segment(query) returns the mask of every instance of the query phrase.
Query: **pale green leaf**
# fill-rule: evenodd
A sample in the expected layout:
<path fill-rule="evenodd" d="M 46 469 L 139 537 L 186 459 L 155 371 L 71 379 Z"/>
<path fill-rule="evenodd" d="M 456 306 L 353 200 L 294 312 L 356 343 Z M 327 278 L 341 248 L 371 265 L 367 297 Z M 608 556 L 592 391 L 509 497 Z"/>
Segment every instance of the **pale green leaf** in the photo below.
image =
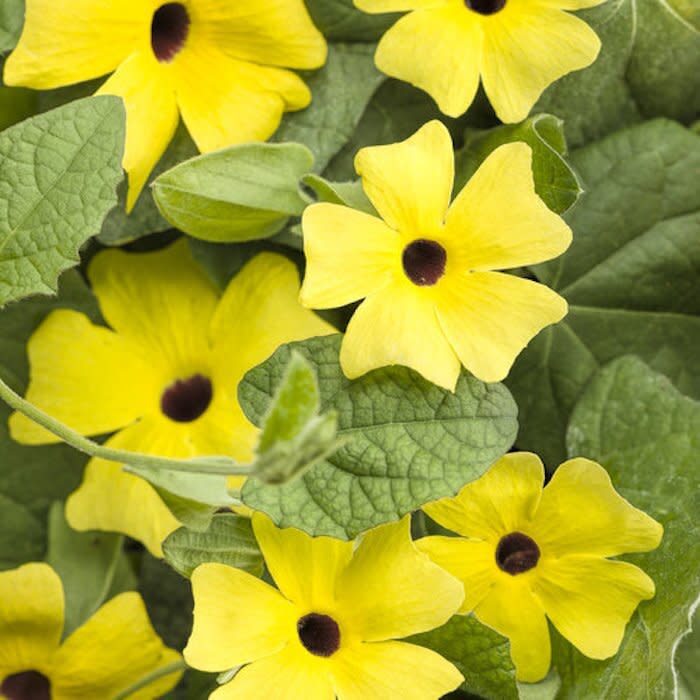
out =
<path fill-rule="evenodd" d="M 295 480 L 281 485 L 266 485 L 251 477 L 243 488 L 242 497 L 247 506 L 267 512 L 279 526 L 295 526 L 313 534 L 352 538 L 361 531 L 398 518 L 426 502 L 455 493 L 466 483 L 478 477 L 511 446 L 517 428 L 515 403 L 502 384 L 484 384 L 465 373 L 461 376 L 454 394 L 429 383 L 410 369 L 397 366 L 378 370 L 352 382 L 343 376 L 338 360 L 341 337 L 335 334 L 281 347 L 272 357 L 243 377 L 238 395 L 245 412 L 255 424 L 261 425 L 276 388 L 283 376 L 292 350 L 298 351 L 311 363 L 320 379 L 321 411 L 336 411 L 339 437 L 348 438 L 348 443 Z"/>
<path fill-rule="evenodd" d="M 166 561 L 183 576 L 189 577 L 197 566 L 204 563 L 215 562 L 239 568 L 257 576 L 261 576 L 263 569 L 263 558 L 252 530 L 250 519 L 234 514 L 220 514 L 214 516 L 207 530 L 203 532 L 195 532 L 183 527 L 170 534 L 163 543 L 163 550 Z"/>
<path fill-rule="evenodd" d="M 654 372 L 636 357 L 622 357 L 598 372 L 585 390 L 572 415 L 567 440 L 569 456 L 584 456 L 599 462 L 607 469 L 615 487 L 622 495 L 663 524 L 664 536 L 660 547 L 653 552 L 627 557 L 650 575 L 656 584 L 656 596 L 650 601 L 642 603 L 629 625 L 619 652 L 614 658 L 602 662 L 589 660 L 569 646 L 558 645 L 556 664 L 562 679 L 561 697 L 574 699 L 647 700 L 673 697 L 675 684 L 672 661 L 679 638 L 689 630 L 689 617 L 700 593 L 700 522 L 700 471 L 697 464 L 700 451 L 700 403 L 681 394 L 666 377 Z"/>
<path fill-rule="evenodd" d="M 303 178 L 304 184 L 311 188 L 319 201 L 339 204 L 377 216 L 379 216 L 365 193 L 360 180 L 344 182 L 332 182 L 312 173 Z"/>
<path fill-rule="evenodd" d="M 585 383 L 599 366 L 623 354 L 636 353 L 657 370 L 667 374 L 682 391 L 700 399 L 700 366 L 697 361 L 697 349 L 700 345 L 700 189 L 697 185 L 700 168 L 700 136 L 670 121 L 656 120 L 620 132 L 574 152 L 570 158 L 584 185 L 585 193 L 566 217 L 575 235 L 571 248 L 558 259 L 534 268 L 538 278 L 559 292 L 569 303 L 569 313 L 563 322 L 540 333 L 517 360 L 507 382 L 520 406 L 519 448 L 537 451 L 552 468 L 565 458 L 564 436 L 570 411 Z"/>
<path fill-rule="evenodd" d="M 68 635 L 94 614 L 105 600 L 112 586 L 120 557 L 123 537 L 117 534 L 100 532 L 77 532 L 71 528 L 65 520 L 63 503 L 57 502 L 51 507 L 48 524 L 48 542 L 47 561 L 58 574 L 63 584 L 65 600 L 65 610 L 64 637 Z"/>
<path fill-rule="evenodd" d="M 279 144 L 254 143 L 234 146 L 197 157 L 176 166 L 157 178 L 153 186 L 154 198 L 163 216 L 175 227 L 198 238 L 219 242 L 236 242 L 268 237 L 279 231 L 291 215 L 300 215 L 307 203 L 299 192 L 299 179 L 313 167 L 313 156 L 305 146 L 293 143 Z"/>
<path fill-rule="evenodd" d="M 20 35 L 24 17 L 24 0 L 3 0 L 0 4 L 0 53 L 8 51 L 14 47 Z"/>
<path fill-rule="evenodd" d="M 110 96 L 100 96 L 75 102 L 17 124 L 0 134 L 0 219 L 0 305 L 36 293 L 55 293 L 58 275 L 79 260 L 79 249 L 88 238 L 98 233 L 105 216 L 117 202 L 116 187 L 122 177 L 121 161 L 124 137 L 124 109 L 121 99 Z"/>
<path fill-rule="evenodd" d="M 511 660 L 508 640 L 482 624 L 472 616 L 455 615 L 448 623 L 434 630 L 410 637 L 406 641 L 432 649 L 456 666 L 466 678 L 460 688 L 464 691 L 488 700 L 517 700 L 519 696 L 515 675 L 515 669 Z"/>

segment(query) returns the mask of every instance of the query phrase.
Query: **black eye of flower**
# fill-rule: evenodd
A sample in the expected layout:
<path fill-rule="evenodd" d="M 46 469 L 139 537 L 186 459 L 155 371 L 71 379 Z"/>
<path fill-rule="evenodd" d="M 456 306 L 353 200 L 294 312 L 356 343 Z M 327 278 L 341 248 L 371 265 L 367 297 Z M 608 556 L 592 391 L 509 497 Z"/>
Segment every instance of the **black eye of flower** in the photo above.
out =
<path fill-rule="evenodd" d="M 161 399 L 161 409 L 164 415 L 176 422 L 191 422 L 202 416 L 209 406 L 213 397 L 213 388 L 210 379 L 200 374 L 197 374 L 185 380 L 178 380 L 169 386 L 163 393 Z"/>
<path fill-rule="evenodd" d="M 444 248 L 437 242 L 425 239 L 417 239 L 405 247 L 402 257 L 403 269 L 408 278 L 415 284 L 419 286 L 433 286 L 444 275 L 447 255 Z"/>
<path fill-rule="evenodd" d="M 316 613 L 311 613 L 299 619 L 297 623 L 298 636 L 304 647 L 312 654 L 323 657 L 329 657 L 339 649 L 340 643 L 340 630 L 337 622 L 327 615 Z"/>
<path fill-rule="evenodd" d="M 0 696 L 12 700 L 51 700 L 50 680 L 38 671 L 30 670 L 8 676 L 0 685 Z"/>
<path fill-rule="evenodd" d="M 499 567 L 504 571 L 512 575 L 523 573 L 535 567 L 540 557 L 540 551 L 538 546 L 534 540 L 525 534 L 518 532 L 513 532 L 503 537 L 498 544 L 496 552 L 496 560 Z"/>
<path fill-rule="evenodd" d="M 482 15 L 489 15 L 494 14 L 502 10 L 505 6 L 507 0 L 464 0 L 466 7 Z"/>
<path fill-rule="evenodd" d="M 190 18 L 186 8 L 180 3 L 168 3 L 163 5 L 154 13 L 151 28 L 151 42 L 153 51 L 158 61 L 166 63 L 172 61 L 177 54 L 183 47 L 189 34 Z"/>

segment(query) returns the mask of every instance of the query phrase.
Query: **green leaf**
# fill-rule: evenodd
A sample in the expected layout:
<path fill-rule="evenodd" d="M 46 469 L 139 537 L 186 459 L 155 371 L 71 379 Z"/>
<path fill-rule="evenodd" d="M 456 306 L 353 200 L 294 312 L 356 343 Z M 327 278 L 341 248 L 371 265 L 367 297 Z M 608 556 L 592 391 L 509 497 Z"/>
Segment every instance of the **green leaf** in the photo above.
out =
<path fill-rule="evenodd" d="M 373 57 L 375 46 L 366 44 L 330 44 L 328 58 L 323 69 L 307 77 L 306 81 L 313 95 L 313 100 L 310 106 L 304 110 L 285 116 L 279 129 L 273 138 L 277 142 L 292 141 L 303 143 L 309 147 L 314 155 L 316 172 L 321 172 L 332 158 L 351 137 L 371 97 L 384 78 L 375 67 Z"/>
<path fill-rule="evenodd" d="M 549 208 L 556 213 L 561 213 L 567 210 L 575 203 L 582 191 L 576 176 L 567 163 L 564 157 L 567 152 L 562 121 L 552 115 L 541 114 L 514 125 L 507 125 L 488 130 L 467 130 L 465 137 L 465 145 L 456 155 L 455 192 L 459 192 L 491 152 L 501 145 L 519 141 L 527 143 L 532 149 L 532 166 L 536 192 Z"/>
<path fill-rule="evenodd" d="M 122 178 L 121 162 L 124 138 L 124 109 L 120 98 L 101 96 L 78 101 L 15 125 L 0 134 L 0 200 L 5 204 L 0 210 L 0 305 L 36 293 L 55 293 L 59 273 L 79 261 L 79 249 L 88 238 L 98 233 L 105 216 L 116 203 L 116 186 Z"/>
<path fill-rule="evenodd" d="M 42 558 L 45 550 L 46 533 L 45 526 L 48 509 L 53 501 L 64 499 L 79 486 L 86 457 L 64 445 L 29 447 L 14 442 L 9 435 L 7 423 L 11 410 L 0 401 L 0 534 L 0 566 L 17 565 Z M 91 294 L 76 272 L 68 272 L 61 279 L 58 297 L 37 297 L 13 304 L 0 312 L 0 376 L 22 394 L 28 383 L 28 366 L 25 347 L 28 339 L 48 313 L 57 308 L 71 308 L 84 313 L 96 321 L 98 317 L 97 306 Z"/>
<path fill-rule="evenodd" d="M 0 53 L 11 50 L 15 46 L 20 34 L 24 18 L 24 0 L 3 0 L 0 4 Z"/>
<path fill-rule="evenodd" d="M 180 472 L 137 465 L 123 466 L 125 471 L 135 474 L 147 480 L 156 490 L 165 504 L 176 518 L 182 523 L 193 530 L 202 531 L 207 529 L 216 510 L 221 507 L 228 507 L 238 502 L 229 495 L 226 476 Z"/>
<path fill-rule="evenodd" d="M 350 41 L 365 42 L 378 40 L 400 15 L 396 13 L 369 14 L 361 11 L 354 6 L 353 0 L 306 0 L 306 6 L 315 24 L 329 41 Z"/>
<path fill-rule="evenodd" d="M 338 360 L 341 337 L 337 335 L 311 339 L 281 347 L 265 363 L 247 373 L 239 387 L 239 399 L 246 414 L 257 425 L 261 425 L 278 384 L 282 380 L 293 349 L 310 361 L 320 379 L 321 411 L 336 411 L 339 436 L 351 438 L 348 443 L 297 479 L 282 485 L 267 485 L 254 478 L 247 479 L 241 497 L 248 506 L 268 513 L 279 526 L 295 526 L 312 534 L 351 538 L 363 530 L 398 518 L 426 502 L 455 493 L 466 483 L 476 478 L 511 446 L 517 428 L 515 403 L 501 384 L 484 384 L 463 373 L 454 394 L 434 386 L 409 369 L 397 366 L 378 370 L 352 382 L 343 376 Z"/>
<path fill-rule="evenodd" d="M 157 178 L 153 186 L 154 198 L 163 216 L 174 226 L 197 238 L 218 242 L 236 242 L 268 237 L 281 230 L 290 215 L 300 215 L 307 203 L 299 193 L 299 179 L 313 167 L 313 156 L 304 145 L 293 143 L 280 144 L 252 143 L 235 146 L 197 157 L 176 166 Z"/>
<path fill-rule="evenodd" d="M 647 572 L 656 583 L 655 599 L 643 603 L 629 624 L 618 655 L 606 661 L 592 661 L 568 646 L 561 648 L 555 661 L 562 679 L 562 697 L 610 699 L 673 698 L 675 684 L 672 661 L 679 638 L 689 630 L 689 616 L 700 592 L 700 523 L 700 472 L 697 465 L 700 448 L 700 403 L 681 394 L 667 378 L 654 372 L 636 357 L 624 357 L 615 361 L 596 374 L 579 401 L 572 415 L 567 440 L 570 456 L 584 456 L 600 462 L 608 471 L 615 486 L 624 497 L 662 523 L 666 532 L 658 550 L 628 558 Z"/>
<path fill-rule="evenodd" d="M 569 74 L 549 87 L 533 110 L 555 114 L 564 121 L 569 144 L 573 147 L 595 140 L 644 118 L 667 116 L 687 123 L 696 117 L 700 108 L 700 38 L 697 28 L 684 17 L 687 0 L 676 0 L 677 11 L 667 0 L 614 0 L 578 14 L 596 31 L 602 41 L 602 50 L 596 62 L 589 68 Z"/>
<path fill-rule="evenodd" d="M 563 322 L 540 333 L 517 360 L 507 382 L 520 407 L 520 433 L 517 447 L 538 452 L 552 468 L 566 457 L 564 437 L 569 415 L 580 392 L 597 367 L 621 355 L 634 353 L 671 378 L 681 391 L 700 398 L 700 366 L 696 360 L 700 341 L 700 197 L 696 176 L 700 168 L 700 137 L 678 125 L 661 119 L 627 129 L 572 153 L 571 160 L 584 183 L 585 193 L 566 217 L 574 232 L 573 245 L 561 258 L 533 269 L 539 279 L 566 298 L 571 309 Z"/>
<path fill-rule="evenodd" d="M 344 205 L 354 209 L 378 216 L 374 207 L 366 195 L 359 179 L 347 182 L 332 182 L 312 173 L 303 177 L 303 183 L 311 188 L 319 201 Z"/>
<path fill-rule="evenodd" d="M 464 691 L 489 700 L 517 700 L 519 696 L 515 675 L 515 669 L 511 660 L 508 640 L 470 616 L 455 615 L 451 620 L 441 627 L 431 631 L 410 637 L 406 641 L 432 649 L 456 666 L 466 678 L 460 688 Z"/>
<path fill-rule="evenodd" d="M 55 502 L 51 508 L 49 515 L 49 533 L 47 561 L 58 574 L 63 582 L 65 601 L 65 620 L 63 633 L 65 637 L 86 621 L 104 603 L 112 586 L 120 557 L 123 537 L 114 533 L 92 532 L 80 533 L 71 529 L 65 519 L 63 503 Z"/>
<path fill-rule="evenodd" d="M 677 649 L 674 663 L 678 676 L 679 687 L 685 691 L 686 695 L 680 694 L 681 700 L 691 700 L 700 696 L 700 608 L 696 608 L 692 621 L 692 632 L 682 639 Z"/>
<path fill-rule="evenodd" d="M 260 577 L 263 570 L 263 558 L 254 536 L 249 518 L 233 514 L 221 514 L 214 516 L 207 530 L 203 532 L 195 532 L 183 527 L 170 534 L 163 543 L 163 550 L 166 561 L 180 574 L 189 578 L 196 567 L 202 563 L 217 562 L 238 568 Z"/>

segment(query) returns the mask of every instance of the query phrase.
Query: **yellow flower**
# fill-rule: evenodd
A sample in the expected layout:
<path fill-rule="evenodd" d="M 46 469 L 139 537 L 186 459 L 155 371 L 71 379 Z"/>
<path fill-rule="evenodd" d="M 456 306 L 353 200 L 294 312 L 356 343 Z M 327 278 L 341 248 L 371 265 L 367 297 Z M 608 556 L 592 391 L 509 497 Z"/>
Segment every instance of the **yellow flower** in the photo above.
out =
<path fill-rule="evenodd" d="M 384 365 L 401 364 L 412 368 L 437 385 L 453 390 L 460 372 L 460 363 L 483 381 L 499 381 L 505 377 L 520 350 L 545 326 L 558 321 L 567 313 L 566 301 L 545 286 L 510 275 L 492 271 L 538 263 L 561 254 L 571 243 L 571 230 L 535 194 L 531 166 L 531 149 L 524 143 L 507 144 L 493 151 L 450 206 L 454 172 L 454 160 L 450 135 L 440 122 L 432 121 L 403 143 L 361 149 L 354 164 L 363 181 L 364 190 L 383 219 L 336 204 L 320 203 L 307 207 L 302 218 L 307 269 L 301 295 L 303 305 L 314 308 L 336 307 L 367 297 L 350 321 L 339 358 L 345 374 L 351 379 Z"/>
<path fill-rule="evenodd" d="M 579 457 L 563 463 L 543 490 L 544 470 L 539 458 L 527 452 L 504 455 L 483 477 L 465 486 L 456 498 L 447 498 L 423 507 L 428 516 L 464 537 L 430 537 L 417 541 L 418 547 L 464 583 L 466 596 L 460 612 L 473 612 L 479 620 L 509 638 L 512 657 L 520 680 L 534 683 L 546 675 L 550 665 L 551 651 L 547 617 L 562 635 L 587 656 L 598 660 L 613 656 L 619 648 L 628 621 L 641 600 L 650 599 L 655 594 L 654 582 L 640 569 L 626 562 L 606 559 L 626 552 L 644 552 L 658 547 L 663 533 L 661 525 L 617 494 L 606 471 L 594 462 Z"/>
<path fill-rule="evenodd" d="M 214 563 L 200 565 L 191 579 L 195 603 L 193 633 L 183 654 L 189 665 L 205 671 L 223 671 L 244 665 L 232 681 L 211 694 L 212 700 L 243 698 L 274 698 L 278 700 L 366 700 L 370 698 L 414 700 L 434 700 L 459 686 L 463 679 L 459 671 L 435 652 L 412 644 L 392 640 L 437 627 L 447 621 L 458 608 L 464 596 L 459 582 L 417 551 L 410 537 L 410 518 L 369 531 L 355 550 L 352 543 L 325 537 L 313 538 L 295 529 L 277 529 L 265 515 L 254 514 L 253 527 L 269 571 L 280 591 L 241 570 Z"/>
<path fill-rule="evenodd" d="M 4 80 L 7 85 L 21 85 L 39 89 L 55 88 L 114 73 L 97 92 L 123 97 L 127 113 L 127 133 L 124 166 L 129 174 L 128 210 L 133 206 L 150 173 L 171 140 L 181 115 L 194 141 L 202 152 L 246 141 L 266 139 L 275 132 L 284 111 L 307 107 L 312 96 L 304 82 L 287 68 L 308 69 L 321 67 L 326 57 L 326 42 L 313 24 L 301 0 L 185 0 L 165 3 L 159 0 L 26 0 L 26 18 L 20 41 L 5 63 Z"/>
<path fill-rule="evenodd" d="M 474 99 L 481 76 L 486 93 L 498 116 L 503 122 L 517 122 L 525 118 L 546 87 L 567 73 L 587 67 L 595 61 L 601 46 L 598 36 L 583 20 L 564 12 L 598 5 L 606 0 L 354 0 L 357 7 L 368 13 L 411 11 L 392 26 L 380 41 L 375 58 L 378 67 L 386 74 L 411 83 L 430 94 L 444 114 L 457 118 L 466 111 Z"/>
<path fill-rule="evenodd" d="M 152 627 L 140 596 L 134 592 L 123 593 L 108 601 L 85 623 L 61 642 L 64 623 L 64 595 L 60 579 L 51 567 L 43 563 L 32 563 L 0 574 L 0 697 L 15 700 L 110 700 L 148 675 L 177 661 L 181 657 L 175 650 L 165 647 Z M 177 671 L 162 677 L 131 696 L 129 700 L 147 700 L 164 695 L 176 685 L 182 672 Z"/>
<path fill-rule="evenodd" d="M 263 361 L 282 343 L 335 332 L 332 327 L 298 304 L 299 279 L 295 266 L 280 254 L 260 253 L 241 270 L 221 296 L 192 258 L 185 239 L 162 251 L 137 255 L 111 249 L 96 256 L 89 269 L 89 277 L 108 328 L 94 324 L 83 314 L 68 309 L 51 312 L 29 340 L 30 382 L 26 399 L 85 436 L 118 432 L 106 443 L 115 448 L 180 458 L 202 455 L 229 455 L 242 462 L 250 460 L 258 431 L 244 416 L 237 399 L 237 385 L 247 370 Z M 143 542 L 157 556 L 162 540 L 180 525 L 148 482 L 124 471 L 118 463 L 93 458 L 88 465 L 82 486 L 67 500 L 67 518 L 76 530 L 96 529 L 122 532 Z M 12 438 L 27 445 L 57 442 L 57 438 L 18 413 L 9 419 Z"/>

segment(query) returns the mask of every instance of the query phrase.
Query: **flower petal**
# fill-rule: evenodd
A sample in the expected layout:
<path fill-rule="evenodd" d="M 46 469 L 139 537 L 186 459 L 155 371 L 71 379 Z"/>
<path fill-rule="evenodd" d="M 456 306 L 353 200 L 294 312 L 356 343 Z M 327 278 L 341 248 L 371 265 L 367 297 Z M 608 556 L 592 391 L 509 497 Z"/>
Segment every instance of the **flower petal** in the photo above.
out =
<path fill-rule="evenodd" d="M 562 218 L 550 211 L 535 192 L 532 170 L 532 151 L 527 144 L 519 142 L 500 146 L 491 153 L 455 199 L 448 212 L 446 226 L 448 233 L 457 245 L 466 268 L 473 271 L 503 269 L 534 264 L 554 258 L 564 252 L 571 243 L 572 233 Z"/>
<path fill-rule="evenodd" d="M 440 287 L 437 314 L 445 334 L 464 366 L 478 378 L 485 382 L 502 381 L 508 374 L 516 358 L 532 338 L 548 325 L 558 322 L 567 314 L 568 306 L 564 299 L 544 285 L 508 274 L 492 272 L 478 272 L 452 276 Z"/>
<path fill-rule="evenodd" d="M 394 275 L 401 274 L 401 253 L 403 245 L 400 237 L 380 219 L 365 213 L 332 203 L 318 203 L 306 208 L 303 215 L 304 251 L 307 263 L 305 276 L 300 298 L 304 306 L 323 309 L 340 307 L 370 295 L 387 285 Z"/>
<path fill-rule="evenodd" d="M 184 121 L 200 151 L 205 152 L 248 141 L 266 140 L 275 132 L 285 111 L 302 109 L 311 102 L 310 91 L 301 78 L 291 71 L 249 63 L 231 58 L 206 41 L 198 41 L 186 46 L 172 66 L 178 104 Z"/>
<path fill-rule="evenodd" d="M 537 4 L 543 6 L 554 9 L 563 10 L 577 10 L 594 7 L 608 1 L 606 0 L 536 0 Z"/>
<path fill-rule="evenodd" d="M 523 452 L 506 454 L 488 469 L 483 476 L 465 486 L 456 497 L 442 499 L 433 503 L 426 504 L 422 508 L 430 517 L 443 526 L 466 537 L 497 543 L 503 535 L 526 528 L 535 514 L 541 496 L 545 473 L 541 460 L 534 454 Z"/>
<path fill-rule="evenodd" d="M 50 89 L 95 78 L 111 72 L 132 52 L 142 47 L 149 36 L 144 36 L 143 26 L 149 26 L 154 3 L 147 0 L 109 0 L 102 2 L 91 0 L 72 0 L 68 2 L 56 2 L 52 0 L 26 0 L 25 21 L 19 43 L 5 63 L 4 82 L 8 85 L 22 85 L 38 89 Z"/>
<path fill-rule="evenodd" d="M 355 6 L 364 12 L 376 14 L 376 13 L 399 12 L 427 8 L 436 6 L 445 5 L 448 0 L 354 0 Z"/>
<path fill-rule="evenodd" d="M 496 580 L 495 547 L 491 542 L 468 540 L 461 537 L 429 536 L 416 541 L 417 548 L 429 556 L 431 560 L 463 583 L 465 594 L 465 598 L 459 610 L 460 613 L 470 613 L 486 596 Z"/>
<path fill-rule="evenodd" d="M 165 151 L 175 132 L 179 119 L 173 88 L 149 47 L 145 50 L 132 54 L 116 71 L 99 90 L 97 94 L 115 95 L 123 98 L 127 116 L 126 137 L 123 165 L 128 174 L 129 188 L 127 199 L 127 211 L 131 211 L 152 170 Z"/>
<path fill-rule="evenodd" d="M 302 695 L 305 700 L 335 700 L 335 694 L 326 659 L 314 658 L 297 643 L 292 643 L 278 653 L 248 665 L 238 672 L 232 681 L 214 691 L 210 696 L 210 700 L 239 700 L 245 698 L 268 698 L 276 700 L 298 700 Z"/>
<path fill-rule="evenodd" d="M 628 563 L 580 555 L 548 560 L 538 567 L 539 574 L 533 586 L 534 591 L 541 601 L 548 616 L 562 635 L 587 656 L 597 659 L 609 658 L 617 652 L 623 637 L 626 625 L 640 601 L 652 598 L 655 591 L 654 583 L 641 569 Z"/>
<path fill-rule="evenodd" d="M 60 578 L 49 565 L 42 563 L 30 563 L 15 569 L 0 573 L 0 670 L 8 675 L 30 669 L 44 669 L 47 660 L 59 645 L 64 623 L 64 595 Z"/>
<path fill-rule="evenodd" d="M 360 150 L 355 159 L 356 172 L 361 176 L 364 190 L 384 220 L 394 229 L 401 233 L 406 242 L 420 238 L 429 238 L 442 227 L 450 199 L 454 175 L 454 159 L 451 137 L 445 126 L 434 119 L 422 127 L 407 140 L 389 145 L 368 147 Z"/>
<path fill-rule="evenodd" d="M 297 604 L 305 612 L 324 612 L 334 608 L 337 581 L 349 563 L 354 549 L 352 543 L 325 536 L 313 538 L 304 532 L 293 528 L 277 528 L 270 519 L 261 513 L 255 513 L 253 517 L 253 528 L 268 569 L 276 584 L 285 597 Z"/>
<path fill-rule="evenodd" d="M 343 371 L 348 378 L 354 379 L 380 367 L 397 364 L 412 368 L 434 383 L 453 392 L 460 374 L 460 363 L 438 320 L 432 295 L 404 280 L 400 280 L 369 296 L 355 312 L 348 326 L 341 346 L 340 361 Z"/>
<path fill-rule="evenodd" d="M 432 650 L 408 643 L 391 641 L 378 643 L 363 643 L 340 650 L 332 659 L 332 671 L 338 700 L 365 700 L 369 698 L 381 698 L 385 700 L 436 700 L 458 687 L 465 679 L 456 667 Z"/>
<path fill-rule="evenodd" d="M 196 24 L 199 32 L 232 58 L 268 66 L 282 66 L 301 69 L 313 69 L 322 66 L 326 59 L 327 47 L 323 36 L 314 25 L 302 0 L 268 0 L 262 3 L 257 0 L 238 0 L 234 4 L 228 0 L 202 0 L 188 8 L 192 15 L 192 24 Z"/>
<path fill-rule="evenodd" d="M 152 700 L 155 698 L 160 698 L 164 696 L 177 685 L 182 675 L 182 671 L 176 671 L 155 680 L 145 686 L 140 690 L 129 695 L 127 700 Z M 181 660 L 181 655 L 173 649 L 165 647 L 159 661 L 151 671 L 154 672 L 171 665 Z"/>
<path fill-rule="evenodd" d="M 143 543 L 154 556 L 162 557 L 161 542 L 180 525 L 154 489 L 146 480 L 124 471 L 120 463 L 94 458 L 87 465 L 82 484 L 68 499 L 66 505 L 66 516 L 70 525 L 77 530 L 100 530 L 121 532 Z M 150 418 L 141 421 L 120 432 L 106 443 L 109 447 L 139 452 L 159 454 L 163 456 L 191 456 L 182 432 L 168 431 L 165 422 Z"/>
<path fill-rule="evenodd" d="M 195 604 L 193 630 L 183 654 L 189 665 L 204 671 L 219 672 L 272 655 L 280 650 L 294 637 L 299 614 L 296 607 L 271 586 L 244 571 L 218 563 L 205 563 L 196 568 L 191 578 Z"/>
<path fill-rule="evenodd" d="M 425 3 L 425 9 L 420 9 L 401 18 L 388 30 L 379 43 L 376 55 L 376 62 L 379 69 L 388 75 L 410 83 L 427 92 L 435 101 L 442 112 L 450 117 L 460 117 L 472 104 L 478 88 L 480 67 L 482 60 L 483 32 L 478 19 L 464 9 L 462 3 Z"/>
<path fill-rule="evenodd" d="M 338 580 L 337 594 L 340 606 L 352 616 L 347 619 L 352 628 L 363 641 L 372 642 L 403 637 L 436 628 L 444 623 L 459 609 L 465 595 L 461 583 L 434 563 L 414 545 L 410 533 L 410 515 L 401 520 L 375 528 L 364 535 L 351 561 Z"/>
<path fill-rule="evenodd" d="M 185 238 L 166 248 L 150 253 L 127 253 L 120 250 L 109 250 L 96 255 L 87 273 L 105 319 L 115 331 L 143 349 L 149 355 L 164 389 L 175 377 L 186 378 L 206 369 L 202 364 L 209 354 L 208 334 L 210 321 L 218 302 L 216 289 L 193 259 Z"/>
<path fill-rule="evenodd" d="M 579 458 L 567 461 L 560 466 L 545 489 L 533 525 L 534 536 L 549 556 L 560 557 L 572 554 L 584 554 L 604 556 L 613 556 L 628 552 L 645 552 L 656 548 L 660 543 L 663 533 L 663 527 L 644 512 L 634 507 L 616 492 L 605 469 L 591 460 Z"/>
<path fill-rule="evenodd" d="M 594 62 L 602 45 L 595 32 L 582 20 L 572 15 L 536 4 L 514 3 L 493 18 L 484 36 L 482 78 L 485 90 L 499 118 L 505 122 L 518 122 L 525 118 L 546 87 L 568 73 L 588 66 Z"/>
<path fill-rule="evenodd" d="M 54 311 L 47 317 L 30 338 L 28 348 L 31 378 L 26 395 L 27 400 L 85 436 L 112 432 L 131 423 L 150 410 L 157 390 L 147 358 L 140 354 L 138 347 L 109 329 L 95 325 L 83 314 L 68 309 Z M 58 438 L 19 413 L 14 413 L 9 422 L 12 438 L 25 444 L 42 444 L 60 442 Z"/>
<path fill-rule="evenodd" d="M 475 614 L 479 620 L 509 639 L 511 657 L 516 667 L 517 679 L 524 682 L 537 682 L 547 675 L 551 661 L 551 640 L 544 610 L 541 604 L 531 591 L 527 581 L 504 574 L 498 583 L 476 609 Z"/>
<path fill-rule="evenodd" d="M 152 626 L 140 595 L 135 592 L 126 592 L 113 598 L 99 609 L 89 620 L 66 639 L 51 660 L 51 678 L 55 697 L 61 700 L 86 700 L 94 698 L 110 698 L 138 681 L 160 665 L 165 648 Z M 177 682 L 178 676 L 173 676 L 171 687 Z"/>

